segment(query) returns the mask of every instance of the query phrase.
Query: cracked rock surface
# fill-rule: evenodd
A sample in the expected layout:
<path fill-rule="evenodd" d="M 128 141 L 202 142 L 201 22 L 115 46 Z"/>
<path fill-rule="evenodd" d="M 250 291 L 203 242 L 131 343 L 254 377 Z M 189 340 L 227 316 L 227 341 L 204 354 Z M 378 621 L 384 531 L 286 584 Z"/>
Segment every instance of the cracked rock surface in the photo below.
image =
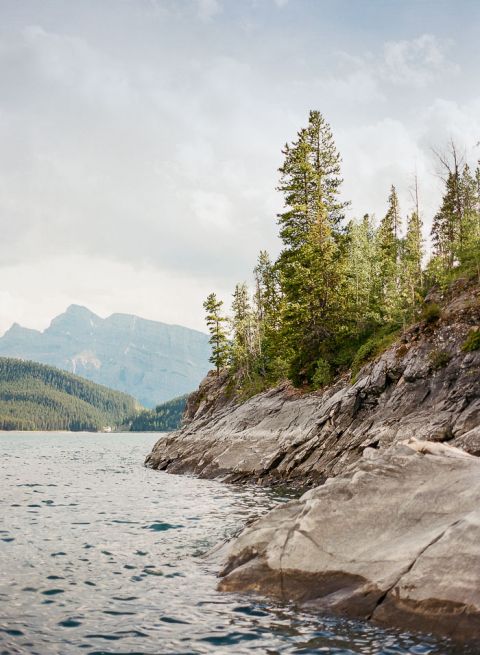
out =
<path fill-rule="evenodd" d="M 357 461 L 368 446 L 381 449 L 410 437 L 453 444 L 473 454 L 480 454 L 480 351 L 464 352 L 462 346 L 469 331 L 480 327 L 480 293 L 478 288 L 456 289 L 443 309 L 441 319 L 433 325 L 419 323 L 408 330 L 398 342 L 361 370 L 353 384 L 345 377 L 323 392 L 303 394 L 285 384 L 239 404 L 229 396 L 227 378 L 211 373 L 189 400 L 185 426 L 177 432 L 161 437 L 146 460 L 148 466 L 175 473 L 193 473 L 202 477 L 219 477 L 231 481 L 251 480 L 266 484 L 281 482 L 295 483 L 300 486 L 317 484 L 344 471 L 346 467 Z"/>
<path fill-rule="evenodd" d="M 224 591 L 257 592 L 313 605 L 321 610 L 408 628 L 444 634 L 460 640 L 479 639 L 480 633 L 480 460 L 448 445 L 412 440 L 389 447 L 383 453 L 369 448 L 360 460 L 339 476 L 327 480 L 325 484 L 274 510 L 243 531 L 241 535 L 223 548 L 221 555 L 224 565 L 219 588 Z"/>

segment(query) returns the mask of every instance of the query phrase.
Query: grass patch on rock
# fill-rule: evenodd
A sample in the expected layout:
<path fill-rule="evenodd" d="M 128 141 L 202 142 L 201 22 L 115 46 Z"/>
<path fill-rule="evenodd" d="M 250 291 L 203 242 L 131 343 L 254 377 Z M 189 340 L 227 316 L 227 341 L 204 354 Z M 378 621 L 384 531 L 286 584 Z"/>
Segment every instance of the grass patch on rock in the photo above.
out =
<path fill-rule="evenodd" d="M 354 357 L 351 368 L 351 377 L 353 382 L 355 381 L 360 370 L 367 362 L 377 357 L 391 346 L 397 338 L 399 333 L 399 329 L 395 329 L 394 331 L 380 331 L 372 336 L 359 347 Z"/>
<path fill-rule="evenodd" d="M 462 346 L 462 350 L 465 352 L 472 352 L 480 349 L 480 329 L 472 328 L 468 333 L 466 338 Z"/>
<path fill-rule="evenodd" d="M 430 366 L 432 370 L 437 370 L 445 367 L 449 363 L 452 358 L 452 356 L 448 351 L 439 349 L 435 349 L 430 352 L 429 356 Z"/>

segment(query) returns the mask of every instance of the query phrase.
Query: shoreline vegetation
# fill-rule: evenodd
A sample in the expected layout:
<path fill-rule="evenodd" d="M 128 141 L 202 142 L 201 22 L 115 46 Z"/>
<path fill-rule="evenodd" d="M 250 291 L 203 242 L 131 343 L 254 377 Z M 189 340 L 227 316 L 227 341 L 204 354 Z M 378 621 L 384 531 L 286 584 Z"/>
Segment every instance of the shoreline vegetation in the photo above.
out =
<path fill-rule="evenodd" d="M 444 152 L 435 153 L 444 187 L 442 201 L 432 221 L 431 235 L 432 251 L 426 263 L 420 178 L 412 174 L 410 212 L 401 211 L 395 185 L 389 189 L 386 214 L 378 221 L 370 214 L 347 221 L 345 211 L 349 204 L 341 199 L 341 161 L 330 127 L 319 111 L 311 111 L 305 128 L 300 129 L 295 139 L 284 146 L 277 190 L 283 195 L 284 210 L 276 217 L 283 249 L 275 262 L 266 251 L 261 251 L 254 272 L 253 292 L 242 282 L 235 286 L 230 315 L 225 314 L 222 301 L 212 292 L 204 303 L 212 350 L 211 362 L 218 373 L 226 371 L 230 381 L 229 390 L 241 400 L 273 387 L 288 378 L 296 387 L 308 390 L 323 389 L 348 372 L 353 380 L 362 365 L 388 348 L 411 325 L 422 319 L 435 323 L 441 310 L 437 303 L 429 298 L 432 290 L 444 291 L 459 277 L 480 280 L 480 161 L 472 168 L 462 154 L 460 147 L 452 141 Z"/>

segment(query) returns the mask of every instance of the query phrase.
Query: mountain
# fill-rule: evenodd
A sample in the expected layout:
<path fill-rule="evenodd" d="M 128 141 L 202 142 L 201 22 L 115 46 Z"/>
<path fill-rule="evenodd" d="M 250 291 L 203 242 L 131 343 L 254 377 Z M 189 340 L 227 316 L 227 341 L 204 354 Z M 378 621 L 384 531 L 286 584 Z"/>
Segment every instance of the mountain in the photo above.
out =
<path fill-rule="evenodd" d="M 21 361 L 17 359 L 0 357 L 0 429 L 11 430 L 81 430 L 98 431 L 108 426 L 113 427 L 121 425 L 139 408 L 134 398 L 123 393 L 115 391 L 52 367 L 28 361 Z"/>
<path fill-rule="evenodd" d="M 175 325 L 169 325 L 126 314 L 113 314 L 104 320 L 83 306 L 71 305 L 64 313 L 53 319 L 49 327 L 44 332 L 25 328 L 15 323 L 0 339 L 0 355 L 31 360 L 57 367 L 117 390 L 133 395 L 143 406 L 153 407 L 162 402 L 189 392 L 196 388 L 210 366 L 208 361 L 210 353 L 207 335 L 195 330 Z"/>

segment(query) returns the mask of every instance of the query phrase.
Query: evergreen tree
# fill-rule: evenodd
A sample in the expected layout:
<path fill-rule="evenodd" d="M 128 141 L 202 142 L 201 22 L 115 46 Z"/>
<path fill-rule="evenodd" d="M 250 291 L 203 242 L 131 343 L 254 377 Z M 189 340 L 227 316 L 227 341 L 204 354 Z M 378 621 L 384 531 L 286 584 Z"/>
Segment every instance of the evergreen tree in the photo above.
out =
<path fill-rule="evenodd" d="M 438 156 L 445 171 L 445 189 L 440 209 L 435 216 L 433 221 L 431 235 L 434 248 L 434 259 L 429 268 L 437 270 L 436 276 L 441 278 L 459 266 L 474 267 L 479 267 L 479 247 L 480 223 L 479 198 L 480 175 L 478 167 L 473 175 L 468 164 L 463 164 L 462 158 L 458 154 L 456 146 L 452 142 L 448 156 Z"/>
<path fill-rule="evenodd" d="M 280 236 L 288 252 L 298 249 L 304 243 L 308 233 L 310 225 L 309 217 L 312 200 L 312 181 L 314 177 L 313 169 L 309 157 L 310 151 L 307 139 L 307 130 L 303 129 L 298 132 L 298 139 L 290 144 L 286 144 L 282 152 L 285 161 L 280 169 L 280 182 L 277 189 L 284 194 L 285 211 L 277 216 L 280 229 Z"/>
<path fill-rule="evenodd" d="M 345 316 L 342 304 L 345 300 L 345 259 L 341 256 L 340 249 L 334 237 L 325 212 L 320 211 L 316 222 L 311 226 L 305 243 L 296 254 L 295 259 L 282 266 L 282 285 L 285 297 L 283 316 L 283 331 L 286 347 L 293 355 L 290 367 L 290 375 L 296 384 L 310 381 L 315 373 L 319 358 L 324 360 L 330 356 L 334 341 L 345 328 Z"/>
<path fill-rule="evenodd" d="M 281 344 L 281 323 L 282 301 L 283 296 L 280 283 L 278 267 L 272 263 L 267 251 L 261 251 L 254 270 L 255 288 L 254 299 L 258 341 L 258 349 L 257 366 L 259 374 L 266 379 L 278 380 L 286 375 L 285 356 Z"/>
<path fill-rule="evenodd" d="M 378 253 L 381 275 L 380 286 L 382 311 L 385 323 L 397 320 L 401 302 L 400 295 L 400 237 L 401 221 L 398 198 L 395 187 L 392 185 L 388 200 L 388 207 L 386 215 L 381 221 L 377 235 L 378 241 Z"/>
<path fill-rule="evenodd" d="M 480 174 L 478 168 L 474 174 L 472 174 L 469 166 L 465 164 L 462 174 L 461 183 L 461 187 L 463 210 L 463 215 L 461 221 L 459 242 L 456 249 L 456 256 L 461 266 L 474 267 L 480 272 L 480 213 L 479 208 L 478 186 L 480 182 Z"/>
<path fill-rule="evenodd" d="M 250 302 L 247 284 L 243 283 L 236 285 L 233 296 L 231 325 L 233 336 L 231 350 L 231 357 L 233 365 L 236 370 L 244 370 L 246 375 L 250 375 L 251 364 L 258 353 L 258 327 L 254 318 Z"/>
<path fill-rule="evenodd" d="M 422 286 L 422 268 L 423 248 L 422 225 L 421 219 L 417 211 L 413 211 L 408 220 L 406 234 L 403 246 L 401 262 L 401 274 L 403 295 L 407 311 L 410 312 L 415 306 L 420 299 L 419 293 Z"/>
<path fill-rule="evenodd" d="M 455 173 L 450 172 L 447 177 L 445 191 L 440 208 L 433 220 L 431 234 L 432 241 L 435 256 L 441 260 L 443 266 L 448 270 L 453 268 L 455 261 L 456 244 L 460 242 L 460 227 L 462 220 L 462 215 L 461 206 L 457 200 L 459 183 Z"/>
<path fill-rule="evenodd" d="M 285 161 L 280 170 L 281 175 L 279 189 L 284 195 L 285 211 L 279 215 L 280 235 L 285 246 L 278 261 L 283 297 L 282 329 L 285 348 L 295 354 L 291 364 L 291 376 L 297 381 L 310 380 L 314 372 L 316 361 L 323 350 L 328 350 L 327 342 L 340 328 L 338 307 L 341 294 L 342 278 L 344 266 L 340 235 L 340 223 L 345 205 L 338 198 L 342 180 L 340 176 L 340 157 L 336 149 L 329 126 L 319 112 L 311 111 L 309 117 L 308 127 L 298 132 L 298 140 L 284 148 Z"/>
<path fill-rule="evenodd" d="M 356 334 L 360 333 L 369 326 L 375 325 L 380 322 L 380 287 L 381 273 L 378 260 L 378 247 L 375 224 L 369 214 L 366 214 L 360 222 L 351 221 L 347 228 L 348 243 L 347 272 L 349 280 L 349 314 L 354 318 L 354 327 Z"/>
<path fill-rule="evenodd" d="M 258 257 L 257 264 L 254 269 L 255 287 L 255 303 L 258 321 L 263 324 L 267 325 L 273 329 L 278 329 L 279 325 L 280 315 L 281 290 L 278 270 L 272 262 L 267 251 L 261 251 Z"/>
<path fill-rule="evenodd" d="M 228 359 L 229 349 L 229 343 L 226 331 L 224 326 L 227 319 L 221 313 L 224 302 L 218 299 L 215 293 L 210 293 L 203 304 L 206 314 L 206 321 L 210 334 L 210 343 L 212 350 L 211 356 L 209 360 L 215 367 L 218 375 L 220 370 L 226 363 Z"/>
<path fill-rule="evenodd" d="M 311 228 L 318 220 L 319 213 L 326 213 L 326 219 L 333 230 L 338 229 L 343 218 L 343 211 L 347 204 L 339 200 L 340 188 L 343 180 L 340 176 L 340 156 L 336 148 L 330 127 L 319 111 L 310 111 L 308 126 L 298 132 L 296 141 L 286 145 L 283 151 L 284 162 L 280 169 L 280 181 L 278 189 L 284 196 L 285 211 L 277 216 L 280 227 L 280 236 L 285 246 L 284 257 L 306 243 Z"/>

